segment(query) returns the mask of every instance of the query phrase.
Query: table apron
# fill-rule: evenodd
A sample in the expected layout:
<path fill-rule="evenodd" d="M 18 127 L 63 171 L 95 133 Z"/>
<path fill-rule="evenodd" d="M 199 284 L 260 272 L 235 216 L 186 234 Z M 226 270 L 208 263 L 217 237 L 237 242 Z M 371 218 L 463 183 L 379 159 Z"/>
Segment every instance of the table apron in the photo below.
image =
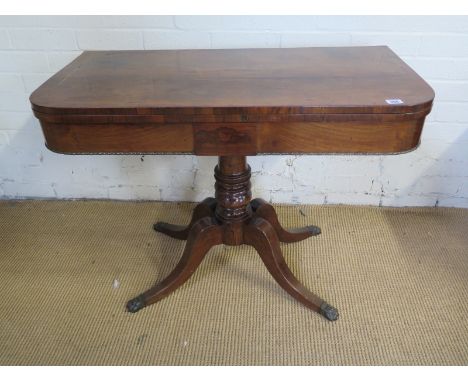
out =
<path fill-rule="evenodd" d="M 250 123 L 206 123 L 164 124 L 152 123 L 130 124 L 54 123 L 40 120 L 48 148 L 55 152 L 71 154 L 136 153 L 189 154 L 213 156 L 228 155 L 253 155 L 271 153 L 322 154 L 333 153 L 362 154 L 380 153 L 378 154 L 406 152 L 418 146 L 425 116 L 416 119 L 399 121 L 376 121 L 372 120 L 320 122 L 272 122 Z"/>

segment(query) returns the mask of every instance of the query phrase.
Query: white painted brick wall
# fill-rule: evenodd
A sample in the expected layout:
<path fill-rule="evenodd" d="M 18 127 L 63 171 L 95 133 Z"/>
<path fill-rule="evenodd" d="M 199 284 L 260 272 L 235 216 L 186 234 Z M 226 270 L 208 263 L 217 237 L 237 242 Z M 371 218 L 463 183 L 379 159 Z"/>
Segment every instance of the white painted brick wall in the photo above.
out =
<path fill-rule="evenodd" d="M 145 49 L 209 49 L 211 46 L 211 37 L 209 33 L 205 32 L 194 31 L 190 33 L 176 30 L 166 31 L 144 31 L 144 43 Z"/>
<path fill-rule="evenodd" d="M 78 45 L 81 50 L 104 50 L 111 49 L 118 50 L 139 49 L 143 49 L 143 45 L 142 32 L 137 30 L 116 30 L 94 29 L 90 29 L 86 30 L 78 30 L 76 33 L 76 38 Z"/>
<path fill-rule="evenodd" d="M 38 121 L 32 116 L 28 102 L 29 94 L 44 81 L 80 54 L 81 50 L 134 49 L 179 49 L 378 45 L 388 45 L 432 85 L 436 93 L 435 108 L 427 120 L 419 149 L 403 155 L 375 156 L 261 156 L 249 158 L 253 173 L 253 193 L 273 202 L 298 203 L 341 203 L 400 206 L 411 205 L 456 206 L 468 208 L 468 16 L 458 16 L 221 16 L 1 16 L 0 21 L 0 198 L 110 198 L 114 199 L 199 200 L 213 194 L 213 169 L 217 158 L 188 156 L 70 156 L 54 154 L 45 148 Z"/>
<path fill-rule="evenodd" d="M 11 45 L 9 39 L 8 34 L 6 30 L 0 30 L 0 49 L 9 49 Z"/>
<path fill-rule="evenodd" d="M 288 48 L 300 47 L 321 46 L 346 46 L 351 44 L 351 35 L 348 33 L 337 33 L 333 32 L 329 33 L 323 32 L 316 32 L 312 33 L 308 32 L 285 32 L 281 34 L 281 47 Z"/>
<path fill-rule="evenodd" d="M 46 53 L 42 52 L 36 52 L 18 51 L 14 50 L 12 51 L 4 50 L 0 52 L 0 73 L 14 73 L 18 74 L 27 73 L 50 72 Z M 2 91 L 6 91 L 8 89 L 1 89 Z"/>
<path fill-rule="evenodd" d="M 81 51 L 73 51 L 69 52 L 52 52 L 47 54 L 49 65 L 49 70 L 46 74 L 50 77 L 50 72 L 55 73 L 61 69 L 81 54 Z"/>
<path fill-rule="evenodd" d="M 229 49 L 242 48 L 276 48 L 280 47 L 280 39 L 281 35 L 279 33 L 253 32 L 238 32 L 230 31 L 228 32 L 211 32 L 211 38 L 212 48 L 219 49 L 225 48 Z"/>
<path fill-rule="evenodd" d="M 77 50 L 77 44 L 73 30 L 55 29 L 30 29 L 11 29 L 9 33 L 11 44 L 15 49 L 20 50 Z"/>

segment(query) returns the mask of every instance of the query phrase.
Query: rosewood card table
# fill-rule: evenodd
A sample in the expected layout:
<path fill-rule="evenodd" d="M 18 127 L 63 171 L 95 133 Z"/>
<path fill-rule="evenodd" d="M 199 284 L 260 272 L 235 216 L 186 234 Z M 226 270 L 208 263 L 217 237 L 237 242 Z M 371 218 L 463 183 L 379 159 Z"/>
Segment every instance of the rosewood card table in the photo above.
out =
<path fill-rule="evenodd" d="M 175 269 L 162 281 L 127 303 L 127 311 L 135 312 L 165 297 L 190 278 L 211 247 L 220 244 L 253 246 L 274 278 L 292 297 L 330 320 L 338 319 L 337 310 L 304 287 L 291 272 L 283 257 L 279 242 L 295 242 L 320 234 L 320 227 L 312 226 L 288 231 L 281 227 L 273 206 L 261 199 L 251 199 L 250 180 L 251 172 L 245 157 L 262 154 L 311 154 L 322 153 L 385 154 L 406 152 L 417 147 L 426 115 L 430 112 L 434 96 L 434 90 L 386 46 L 370 47 L 152 51 L 87 51 L 39 87 L 30 97 L 34 115 L 39 119 L 49 150 L 65 154 L 188 154 L 220 157 L 214 170 L 215 197 L 205 199 L 195 207 L 191 221 L 186 227 L 159 222 L 154 225 L 155 230 L 177 239 L 187 240 L 183 255 Z"/>

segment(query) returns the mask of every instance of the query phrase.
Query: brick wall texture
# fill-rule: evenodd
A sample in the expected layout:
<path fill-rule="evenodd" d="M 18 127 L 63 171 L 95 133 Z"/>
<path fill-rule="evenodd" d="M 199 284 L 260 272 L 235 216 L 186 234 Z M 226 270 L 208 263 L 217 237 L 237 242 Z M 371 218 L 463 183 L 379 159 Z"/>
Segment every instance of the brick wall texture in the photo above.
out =
<path fill-rule="evenodd" d="M 439 206 L 468 207 L 468 17 L 462 16 L 141 16 L 1 16 L 0 21 L 0 198 L 94 198 L 198 201 L 213 194 L 213 169 L 217 158 L 186 156 L 67 156 L 52 153 L 45 148 L 39 124 L 31 113 L 28 97 L 35 88 L 85 50 L 138 49 L 278 48 L 285 47 L 388 45 L 434 88 L 436 95 L 433 111 L 427 118 L 420 147 L 415 151 L 401 155 L 377 156 L 261 156 L 249 158 L 253 173 L 253 193 L 273 202 L 324 204 L 355 204 L 397 206 Z"/>

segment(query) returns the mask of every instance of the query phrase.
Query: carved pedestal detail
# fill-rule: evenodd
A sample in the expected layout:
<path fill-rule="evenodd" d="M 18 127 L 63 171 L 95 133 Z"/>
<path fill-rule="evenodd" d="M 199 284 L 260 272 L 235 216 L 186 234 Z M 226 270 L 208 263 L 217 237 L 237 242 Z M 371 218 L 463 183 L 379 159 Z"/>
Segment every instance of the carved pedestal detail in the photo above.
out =
<path fill-rule="evenodd" d="M 172 273 L 152 288 L 126 303 L 128 311 L 135 312 L 164 298 L 190 278 L 210 248 L 218 244 L 235 245 L 247 244 L 255 248 L 271 275 L 287 293 L 310 309 L 319 313 L 332 322 L 339 317 L 336 309 L 304 287 L 294 276 L 285 262 L 280 246 L 280 242 L 296 242 L 321 233 L 317 225 L 288 231 L 281 226 L 273 206 L 261 199 L 251 200 L 250 166 L 247 164 L 245 156 L 228 156 L 219 158 L 218 164 L 215 168 L 215 198 L 208 198 L 196 206 L 189 226 L 181 226 L 160 222 L 154 225 L 155 230 L 175 238 L 187 240 L 183 256 Z"/>

